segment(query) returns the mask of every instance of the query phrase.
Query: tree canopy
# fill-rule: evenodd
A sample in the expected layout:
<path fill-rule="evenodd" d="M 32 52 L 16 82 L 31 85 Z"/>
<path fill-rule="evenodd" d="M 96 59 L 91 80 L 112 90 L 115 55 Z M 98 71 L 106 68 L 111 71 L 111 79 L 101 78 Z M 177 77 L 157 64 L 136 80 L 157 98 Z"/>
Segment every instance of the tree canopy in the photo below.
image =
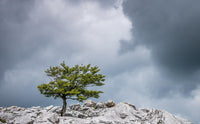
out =
<path fill-rule="evenodd" d="M 66 105 L 64 105 L 67 99 L 76 100 L 80 102 L 82 102 L 87 99 L 91 97 L 97 98 L 99 97 L 99 93 L 103 93 L 102 91 L 90 90 L 88 89 L 92 89 L 88 87 L 99 86 L 100 86 L 104 85 L 103 81 L 105 81 L 105 76 L 101 74 L 98 73 L 100 70 L 98 66 L 91 67 L 90 63 L 86 66 L 82 65 L 76 65 L 73 67 L 66 66 L 65 62 L 61 62 L 60 66 L 51 67 L 45 71 L 47 75 L 47 76 L 51 77 L 51 81 L 49 83 L 45 84 L 45 83 L 38 86 L 39 91 L 44 95 L 47 97 L 54 97 L 54 99 L 58 98 L 58 97 L 63 99 L 63 107 L 65 107 L 62 114 L 61 115 L 66 111 Z"/>

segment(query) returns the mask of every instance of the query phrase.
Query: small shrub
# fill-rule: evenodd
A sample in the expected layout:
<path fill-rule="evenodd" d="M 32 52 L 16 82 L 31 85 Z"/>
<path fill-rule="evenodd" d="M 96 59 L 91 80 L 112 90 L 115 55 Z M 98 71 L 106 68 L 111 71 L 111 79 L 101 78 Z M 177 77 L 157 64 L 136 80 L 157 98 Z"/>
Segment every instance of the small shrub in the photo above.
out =
<path fill-rule="evenodd" d="M 41 113 L 41 112 L 37 113 L 36 114 L 37 118 Z"/>
<path fill-rule="evenodd" d="M 0 117 L 0 122 L 5 123 L 6 123 L 6 120 L 5 119 L 1 119 Z"/>

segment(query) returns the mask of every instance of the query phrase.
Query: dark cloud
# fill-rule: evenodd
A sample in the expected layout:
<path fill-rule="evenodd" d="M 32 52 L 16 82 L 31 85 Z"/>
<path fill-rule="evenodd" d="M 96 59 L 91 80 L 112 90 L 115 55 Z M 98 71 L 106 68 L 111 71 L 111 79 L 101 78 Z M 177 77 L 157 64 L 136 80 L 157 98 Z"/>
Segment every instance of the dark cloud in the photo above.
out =
<path fill-rule="evenodd" d="M 178 73 L 187 74 L 191 74 L 199 69 L 200 65 L 200 34 L 199 36 L 200 30 L 200 11 L 199 7 L 200 1 L 196 0 L 191 1 L 185 0 L 166 0 L 168 1 L 156 0 L 151 1 L 145 0 L 126 0 L 123 4 L 123 9 L 125 14 L 129 17 L 132 22 L 133 27 L 132 31 L 134 39 L 134 45 L 132 42 L 132 47 L 126 47 L 126 46 L 131 44 L 121 44 L 130 50 L 134 48 L 137 44 L 145 46 L 152 50 L 152 55 L 156 63 L 167 70 L 174 74 L 173 72 Z"/>
<path fill-rule="evenodd" d="M 1 59 L 0 64 L 0 81 L 0 106 L 8 106 L 15 105 L 28 107 L 40 105 L 40 106 L 55 105 L 61 105 L 61 100 L 54 100 L 50 98 L 46 98 L 38 92 L 37 85 L 48 82 L 48 78 L 44 72 L 49 66 L 57 65 L 64 60 L 71 66 L 75 64 L 90 64 L 99 65 L 102 73 L 106 75 L 106 84 L 102 89 L 104 93 L 101 98 L 94 101 L 105 101 L 112 98 L 115 102 L 131 102 L 139 107 L 157 107 L 171 109 L 175 114 L 180 112 L 175 105 L 182 103 L 183 100 L 192 101 L 192 103 L 185 102 L 185 106 L 178 106 L 184 110 L 181 114 L 187 113 L 189 115 L 195 112 L 194 116 L 199 120 L 197 107 L 199 107 L 199 91 L 197 88 L 191 97 L 185 97 L 180 93 L 192 91 L 199 80 L 199 72 L 189 77 L 180 75 L 181 79 L 177 76 L 177 70 L 182 73 L 187 71 L 194 72 L 198 69 L 199 65 L 198 59 L 194 62 L 195 57 L 199 57 L 197 53 L 199 45 L 196 39 L 198 39 L 198 25 L 194 25 L 199 21 L 197 13 L 198 6 L 190 7 L 187 12 L 183 6 L 190 6 L 190 2 L 183 1 L 179 6 L 180 1 L 175 1 L 173 7 L 169 1 L 127 1 L 123 4 L 125 13 L 132 20 L 133 26 L 132 30 L 134 42 L 127 42 L 126 40 L 130 39 L 131 22 L 124 16 L 120 8 L 114 8 L 119 1 L 115 0 L 81 0 L 72 0 L 42 1 L 38 0 L 10 1 L 0 1 L 0 55 Z M 164 67 L 168 69 L 169 75 L 163 73 L 160 67 Z M 121 39 L 121 54 L 118 54 L 120 43 Z M 194 109 L 188 111 L 190 104 Z M 175 102 L 177 94 L 180 99 Z M 182 81 L 183 86 L 176 83 Z M 156 64 L 160 64 L 159 68 Z M 181 18 L 179 13 L 182 13 Z"/>
<path fill-rule="evenodd" d="M 3 0 L 1 1 L 0 2 L 0 59 L 1 57 L 0 66 L 0 80 L 2 80 L 3 77 L 6 70 L 11 68 L 19 62 L 29 58 L 30 56 L 36 52 L 41 48 L 44 48 L 52 40 L 51 38 L 56 34 L 61 34 L 64 32 L 62 27 L 58 27 L 61 26 L 63 22 L 60 22 L 60 20 L 57 20 L 54 16 L 52 17 L 51 13 L 48 13 L 41 9 L 41 14 L 35 13 L 38 15 L 32 15 L 35 12 L 31 12 L 37 10 L 37 6 L 38 7 L 43 3 L 39 3 L 39 1 L 32 0 L 12 1 Z M 107 7 L 105 8 L 112 6 L 116 0 L 105 0 L 101 1 L 97 1 L 103 7 Z M 70 0 L 65 2 L 68 6 L 70 2 L 77 6 L 79 2 L 80 3 L 83 3 L 83 0 L 73 1 Z M 34 16 L 36 16 L 35 19 L 39 18 L 39 22 L 33 22 L 33 20 Z M 73 51 L 77 51 L 76 47 Z M 1 81 L 0 81 L 0 85 L 1 85 L 3 81 Z M 74 48 L 72 47 L 71 46 L 72 49 L 68 50 L 70 51 Z M 70 32 L 66 33 L 70 34 Z M 43 15 L 44 17 L 40 16 Z M 47 21 L 45 22 L 42 21 Z M 56 31 L 54 30 L 57 29 Z"/>
<path fill-rule="evenodd" d="M 1 0 L 0 3 L 0 59 L 1 57 L 0 66 L 0 75 L 1 75 L 0 79 L 2 79 L 3 74 L 5 70 L 14 67 L 12 66 L 25 57 L 26 57 L 31 53 L 34 46 L 30 43 L 27 43 L 23 37 L 27 37 L 25 35 L 25 28 L 23 24 L 29 19 L 29 13 L 34 5 L 34 1 L 30 0 L 14 1 Z"/>
<path fill-rule="evenodd" d="M 88 1 L 91 2 L 97 2 L 100 4 L 98 5 L 102 5 L 100 6 L 104 8 L 116 7 L 115 4 L 117 1 L 120 1 L 118 0 L 69 0 L 67 1 L 75 5 Z"/>
<path fill-rule="evenodd" d="M 97 0 L 102 6 L 107 7 L 113 7 L 118 0 Z"/>
<path fill-rule="evenodd" d="M 1 59 L 0 64 L 0 106 L 5 106 L 16 105 L 27 106 L 40 105 L 57 104 L 57 101 L 52 101 L 40 94 L 36 86 L 46 81 L 41 75 L 43 75 L 47 78 L 44 72 L 48 67 L 57 65 L 64 60 L 70 65 L 81 64 L 87 64 L 89 63 L 97 65 L 103 65 L 107 68 L 114 63 L 106 61 L 109 58 L 117 59 L 116 54 L 118 46 L 118 40 L 125 37 L 129 34 L 130 22 L 124 17 L 122 12 L 116 9 L 104 9 L 102 2 L 102 7 L 98 5 L 98 3 L 89 1 L 77 3 L 73 5 L 67 1 L 63 0 L 51 1 L 44 1 L 36 0 L 34 1 L 21 1 L 20 3 L 16 1 L 1 1 L 0 4 L 0 33 L 0 51 L 1 49 L 0 55 Z M 119 31 L 119 28 L 124 31 L 124 34 Z M 118 35 L 113 37 L 113 32 Z M 91 5 L 85 7 L 84 5 Z M 109 21 L 113 19 L 113 22 Z M 117 28 L 115 24 L 118 24 Z M 128 60 L 128 57 L 124 58 Z"/>
<path fill-rule="evenodd" d="M 0 11 L 1 9 L 0 13 L 1 13 L 0 17 L 1 23 L 5 22 L 3 23 L 9 22 L 9 23 L 13 22 L 22 23 L 28 18 L 28 14 L 30 10 L 34 5 L 34 1 L 30 0 L 21 0 L 20 2 L 18 1 L 13 1 L 1 0 L 0 5 L 1 6 Z"/>

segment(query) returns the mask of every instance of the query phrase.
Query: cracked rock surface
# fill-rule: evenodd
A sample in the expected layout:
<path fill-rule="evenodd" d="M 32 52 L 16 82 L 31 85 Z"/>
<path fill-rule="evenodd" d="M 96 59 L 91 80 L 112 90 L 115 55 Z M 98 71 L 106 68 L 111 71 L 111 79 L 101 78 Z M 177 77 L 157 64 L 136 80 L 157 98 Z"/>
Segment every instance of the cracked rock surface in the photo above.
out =
<path fill-rule="evenodd" d="M 65 116 L 61 117 L 60 115 L 61 107 L 59 106 L 53 106 L 53 105 L 43 108 L 39 106 L 36 107 L 26 108 L 15 106 L 7 107 L 0 107 L 0 124 L 5 124 L 3 123 L 12 124 L 191 124 L 193 123 L 185 119 L 175 116 L 165 111 L 156 109 L 136 108 L 133 104 L 127 103 L 120 103 L 116 105 L 115 104 L 112 100 L 110 100 L 106 102 L 105 103 L 101 102 L 96 103 L 90 100 L 88 100 L 82 105 L 78 104 L 70 105 L 66 112 Z"/>

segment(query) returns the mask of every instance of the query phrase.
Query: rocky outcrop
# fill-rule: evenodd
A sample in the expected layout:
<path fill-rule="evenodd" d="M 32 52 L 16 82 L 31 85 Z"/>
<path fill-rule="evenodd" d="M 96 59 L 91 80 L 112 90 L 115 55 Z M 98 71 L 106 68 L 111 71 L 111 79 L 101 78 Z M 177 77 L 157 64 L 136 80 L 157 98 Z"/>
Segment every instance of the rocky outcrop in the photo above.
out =
<path fill-rule="evenodd" d="M 115 103 L 111 100 L 107 100 L 109 101 L 105 102 L 105 105 L 108 107 L 114 107 L 115 105 Z"/>
<path fill-rule="evenodd" d="M 96 103 L 90 100 L 88 100 L 82 105 L 78 104 L 70 105 L 66 112 L 65 116 L 61 117 L 60 115 L 61 107 L 57 106 L 51 106 L 53 105 L 43 108 L 39 107 L 41 106 L 36 107 L 26 108 L 14 106 L 8 107 L 9 108 L 0 107 L 0 124 L 4 123 L 11 124 L 193 124 L 187 120 L 175 116 L 167 112 L 162 110 L 152 109 L 147 109 L 137 108 L 133 105 L 129 103 L 120 103 L 116 105 L 115 104 L 112 100 L 110 100 L 106 102 L 105 103 L 101 102 Z"/>

